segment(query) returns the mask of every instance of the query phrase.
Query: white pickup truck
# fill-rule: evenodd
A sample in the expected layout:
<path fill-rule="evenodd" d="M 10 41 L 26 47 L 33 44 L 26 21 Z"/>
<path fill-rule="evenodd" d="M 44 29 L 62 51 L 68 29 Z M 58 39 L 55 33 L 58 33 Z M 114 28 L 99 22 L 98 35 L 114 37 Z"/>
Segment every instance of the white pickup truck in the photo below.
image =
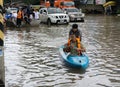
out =
<path fill-rule="evenodd" d="M 41 22 L 48 23 L 46 24 L 51 25 L 53 23 L 60 24 L 58 23 L 62 24 L 60 23 L 66 24 L 64 23 L 68 24 L 69 22 L 69 16 L 63 12 L 60 8 L 56 8 L 52 7 L 47 8 L 45 7 L 46 8 L 41 8 L 39 11 L 40 15 L 39 13 L 39 17 L 41 21 Z"/>

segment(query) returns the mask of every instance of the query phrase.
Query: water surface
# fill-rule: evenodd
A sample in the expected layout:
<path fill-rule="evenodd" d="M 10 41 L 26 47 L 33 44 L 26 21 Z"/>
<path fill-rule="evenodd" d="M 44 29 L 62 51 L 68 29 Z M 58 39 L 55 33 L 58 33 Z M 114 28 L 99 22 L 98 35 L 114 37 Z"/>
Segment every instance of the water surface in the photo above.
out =
<path fill-rule="evenodd" d="M 38 27 L 26 27 L 20 29 L 20 30 L 15 28 L 9 29 L 6 31 L 5 38 L 5 57 L 4 55 L 5 61 L 6 83 L 6 87 L 120 87 L 120 33 L 120 17 L 114 16 L 92 15 L 88 15 L 90 16 L 86 16 L 85 21 L 84 23 L 77 22 L 81 31 L 82 31 L 83 38 L 82 36 L 82 42 L 86 48 L 86 52 L 89 57 L 90 61 L 90 64 L 88 68 L 84 71 L 83 71 L 79 69 L 75 69 L 65 66 L 63 62 L 61 61 L 61 57 L 59 53 L 59 47 L 65 43 L 67 42 L 68 34 L 69 31 L 73 23 L 71 23 L 68 25 L 54 25 L 50 27 L 49 27 L 44 24 L 42 24 Z"/>

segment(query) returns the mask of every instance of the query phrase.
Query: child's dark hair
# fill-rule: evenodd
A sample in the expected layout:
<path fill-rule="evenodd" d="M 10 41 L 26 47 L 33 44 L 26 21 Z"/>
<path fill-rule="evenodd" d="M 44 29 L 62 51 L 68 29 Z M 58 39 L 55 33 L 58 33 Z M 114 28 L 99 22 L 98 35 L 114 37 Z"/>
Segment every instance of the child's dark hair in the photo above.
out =
<path fill-rule="evenodd" d="M 73 28 L 78 28 L 78 25 L 77 24 L 73 24 L 72 27 Z"/>

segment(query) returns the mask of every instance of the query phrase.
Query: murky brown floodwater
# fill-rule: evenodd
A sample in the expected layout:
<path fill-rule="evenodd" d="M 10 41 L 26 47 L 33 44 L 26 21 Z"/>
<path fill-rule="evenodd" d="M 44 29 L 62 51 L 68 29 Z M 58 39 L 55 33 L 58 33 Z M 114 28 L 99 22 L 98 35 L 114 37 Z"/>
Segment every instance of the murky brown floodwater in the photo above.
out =
<path fill-rule="evenodd" d="M 68 25 L 61 25 L 48 27 L 43 24 L 39 26 L 41 27 L 22 28 L 22 31 L 14 29 L 11 29 L 7 30 L 5 37 L 5 54 L 4 59 L 5 57 L 6 83 L 6 87 L 120 87 L 120 17 L 112 16 L 98 16 L 93 15 L 89 16 L 86 16 L 85 21 L 86 19 L 85 23 L 78 23 L 83 35 L 83 39 L 82 40 L 87 50 L 87 54 L 88 54 L 90 60 L 90 64 L 86 71 L 82 71 L 78 69 L 74 69 L 64 66 L 64 64 L 60 59 L 61 57 L 59 53 L 59 47 L 67 41 L 68 35 L 68 31 L 70 30 L 72 23 Z M 29 31 L 30 28 L 30 33 Z"/>

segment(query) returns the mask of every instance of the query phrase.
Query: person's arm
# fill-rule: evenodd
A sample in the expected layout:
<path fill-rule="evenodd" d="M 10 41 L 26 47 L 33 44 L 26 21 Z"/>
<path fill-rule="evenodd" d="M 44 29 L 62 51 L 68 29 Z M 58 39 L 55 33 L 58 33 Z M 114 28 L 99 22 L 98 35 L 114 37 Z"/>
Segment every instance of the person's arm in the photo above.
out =
<path fill-rule="evenodd" d="M 81 42 L 82 39 L 82 33 L 79 29 L 78 32 L 79 30 L 79 36 Z"/>
<path fill-rule="evenodd" d="M 73 33 L 72 28 L 69 32 L 69 38 L 70 40 L 70 35 L 74 34 Z"/>
<path fill-rule="evenodd" d="M 69 34 L 69 38 L 70 40 L 71 31 L 70 29 Z"/>
<path fill-rule="evenodd" d="M 82 52 L 86 52 L 86 50 L 82 43 L 81 44 L 81 50 Z"/>

